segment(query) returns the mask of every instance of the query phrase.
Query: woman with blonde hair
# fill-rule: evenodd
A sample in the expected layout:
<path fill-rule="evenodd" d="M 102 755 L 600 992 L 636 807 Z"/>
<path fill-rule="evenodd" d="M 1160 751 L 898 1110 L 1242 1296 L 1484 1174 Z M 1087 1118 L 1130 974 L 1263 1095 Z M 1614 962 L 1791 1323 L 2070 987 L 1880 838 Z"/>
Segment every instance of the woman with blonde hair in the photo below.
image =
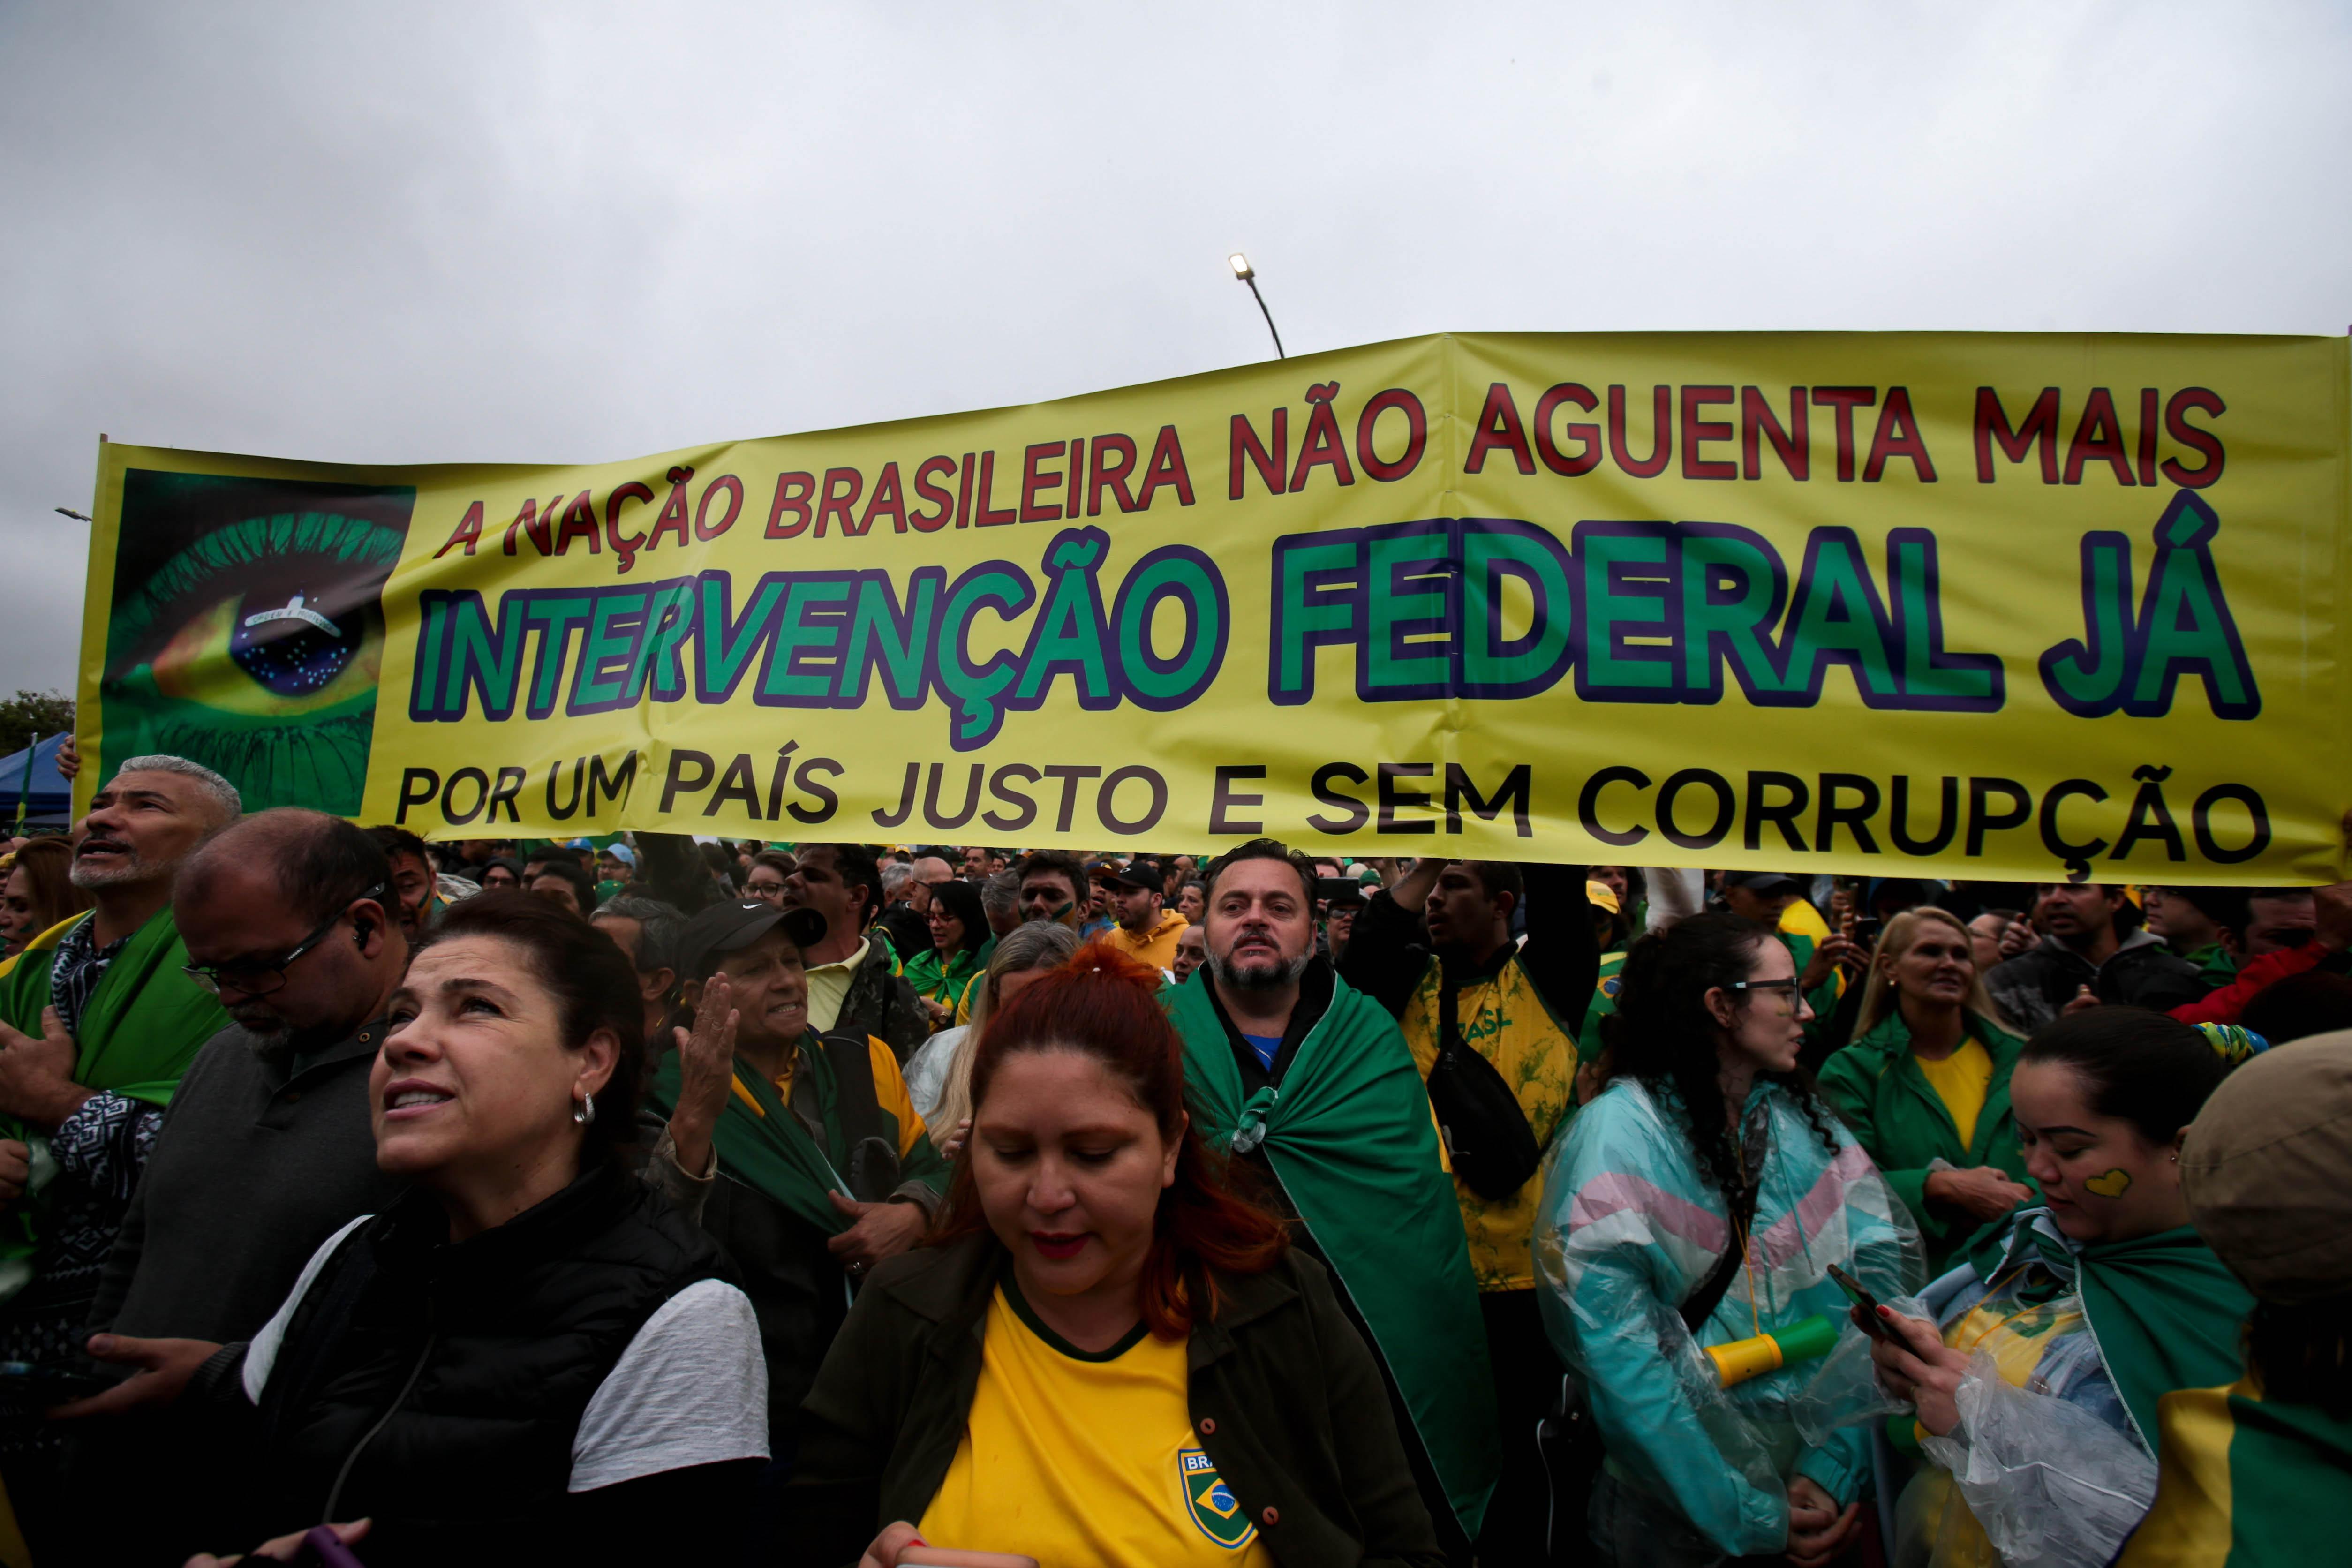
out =
<path fill-rule="evenodd" d="M 996 940 L 983 976 L 967 991 L 970 1024 L 937 1032 L 908 1059 L 905 1075 L 912 1102 L 938 1147 L 952 1160 L 963 1142 L 963 1129 L 971 1115 L 970 1080 L 974 1047 L 989 1017 L 1040 975 L 1066 963 L 1079 949 L 1078 933 L 1056 921 L 1025 922 Z"/>
<path fill-rule="evenodd" d="M 1819 1074 L 1819 1090 L 1881 1170 L 1919 1225 L 1932 1273 L 1976 1230 L 2032 1199 L 2011 1104 L 2010 1078 L 2023 1047 L 1991 1004 L 1976 964 L 1971 933 L 1958 917 L 1939 908 L 1925 906 L 1893 915 L 1873 953 L 1853 1043 L 1830 1057 Z"/>

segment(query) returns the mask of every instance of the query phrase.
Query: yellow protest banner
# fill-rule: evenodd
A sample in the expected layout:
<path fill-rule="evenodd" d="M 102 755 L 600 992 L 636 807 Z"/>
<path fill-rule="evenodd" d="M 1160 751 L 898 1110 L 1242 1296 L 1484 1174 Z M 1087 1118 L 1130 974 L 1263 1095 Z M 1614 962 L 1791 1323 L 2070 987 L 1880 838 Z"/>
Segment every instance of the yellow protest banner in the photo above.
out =
<path fill-rule="evenodd" d="M 1944 334 L 1438 335 L 1024 406 L 710 446 L 608 465 L 361 468 L 104 445 L 81 673 L 91 777 L 137 752 L 174 751 L 221 769 L 257 804 L 306 804 L 446 838 L 669 829 L 752 838 L 1208 847 L 1263 833 L 1336 851 L 2106 881 L 2322 881 L 2342 874 L 2347 805 L 2347 353 L 2342 339 Z"/>

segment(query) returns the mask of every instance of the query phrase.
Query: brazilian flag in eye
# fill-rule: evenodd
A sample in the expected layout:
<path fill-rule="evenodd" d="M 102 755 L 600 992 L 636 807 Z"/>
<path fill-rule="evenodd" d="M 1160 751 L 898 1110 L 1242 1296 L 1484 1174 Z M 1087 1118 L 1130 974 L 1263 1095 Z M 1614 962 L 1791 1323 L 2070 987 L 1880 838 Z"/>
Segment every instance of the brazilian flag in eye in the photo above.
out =
<path fill-rule="evenodd" d="M 139 753 L 176 753 L 216 770 L 239 788 L 247 810 L 298 805 L 348 816 L 360 811 L 372 737 L 384 631 L 381 593 L 404 548 L 414 489 L 173 474 L 132 468 L 125 476 L 100 701 L 104 770 Z"/>

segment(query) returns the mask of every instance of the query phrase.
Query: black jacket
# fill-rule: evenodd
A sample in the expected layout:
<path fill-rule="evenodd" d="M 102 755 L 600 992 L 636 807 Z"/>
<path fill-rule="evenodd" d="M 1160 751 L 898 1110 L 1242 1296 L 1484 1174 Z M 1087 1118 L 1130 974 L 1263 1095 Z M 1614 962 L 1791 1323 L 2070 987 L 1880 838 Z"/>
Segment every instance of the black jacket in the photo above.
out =
<path fill-rule="evenodd" d="M 1444 1562 L 1404 1456 L 1372 1356 L 1340 1310 L 1324 1267 L 1294 1252 L 1264 1275 L 1213 1275 L 1221 1307 L 1214 1320 L 1195 1325 L 1188 1344 L 1191 1408 L 1201 1444 L 1283 1568 L 1441 1568 Z M 853 1563 L 885 1522 L 919 1520 L 950 1468 L 978 1384 L 987 1308 L 1007 1257 L 993 1237 L 984 1234 L 890 1259 L 877 1269 L 850 1314 L 805 1404 L 788 1533 L 813 1567 Z"/>
<path fill-rule="evenodd" d="M 2132 933 L 2104 964 L 2095 966 L 2053 937 L 2044 937 L 2038 945 L 1994 967 L 1985 975 L 1988 990 L 1997 1006 L 2020 1031 L 2027 1034 L 2056 1018 L 2082 985 L 2089 985 L 2102 1003 L 2133 1005 L 2161 1012 L 2201 999 L 2210 989 L 2194 967 L 2145 931 Z"/>
<path fill-rule="evenodd" d="M 869 933 L 866 954 L 851 981 L 831 1032 L 879 1038 L 888 1045 L 901 1067 L 930 1036 L 930 1022 L 911 985 L 893 972 L 894 954 L 886 932 L 877 936 Z"/>
<path fill-rule="evenodd" d="M 574 1434 L 592 1397 L 638 1330 L 673 1294 L 722 1271 L 718 1249 L 657 1193 L 613 1170 L 598 1169 L 508 1224 L 452 1245 L 439 1202 L 418 1190 L 356 1229 L 337 1247 L 295 1310 L 256 1410 L 243 1402 L 244 1344 L 228 1345 L 199 1373 L 198 1388 L 237 1426 L 221 1438 L 246 1444 L 250 1510 L 221 1537 L 227 1550 L 321 1521 L 335 1494 L 331 1518 L 376 1521 L 362 1554 L 371 1566 L 568 1560 L 565 1545 L 583 1546 L 581 1505 L 567 1493 Z"/>

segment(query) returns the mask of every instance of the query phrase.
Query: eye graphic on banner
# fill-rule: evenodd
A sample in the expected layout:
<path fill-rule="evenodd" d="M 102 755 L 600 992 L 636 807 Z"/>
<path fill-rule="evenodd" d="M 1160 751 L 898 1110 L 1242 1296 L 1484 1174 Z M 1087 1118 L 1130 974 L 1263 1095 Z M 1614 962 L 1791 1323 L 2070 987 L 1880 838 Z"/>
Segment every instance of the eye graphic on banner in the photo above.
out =
<path fill-rule="evenodd" d="M 182 755 L 212 767 L 237 785 L 251 805 L 301 804 L 351 816 L 361 805 L 384 642 L 382 587 L 400 558 L 413 491 L 136 471 L 126 475 L 121 541 L 101 692 L 105 761 L 156 752 Z"/>

